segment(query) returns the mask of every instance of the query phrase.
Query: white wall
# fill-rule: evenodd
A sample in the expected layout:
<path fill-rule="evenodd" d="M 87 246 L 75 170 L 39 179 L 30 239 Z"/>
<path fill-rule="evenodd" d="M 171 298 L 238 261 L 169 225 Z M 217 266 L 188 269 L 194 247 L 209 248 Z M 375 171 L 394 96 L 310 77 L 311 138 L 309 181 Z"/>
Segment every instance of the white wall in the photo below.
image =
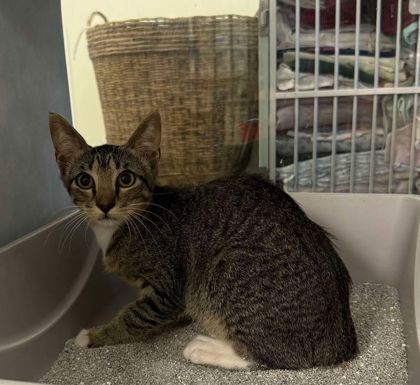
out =
<path fill-rule="evenodd" d="M 86 37 L 85 33 L 81 34 L 84 30 L 90 15 L 95 11 L 100 11 L 111 21 L 151 17 L 180 17 L 185 16 L 231 14 L 254 16 L 258 8 L 259 0 L 117 0 L 61 0 L 63 25 L 72 112 L 74 125 L 85 138 L 90 145 L 97 145 L 105 143 L 105 134 L 101 108 L 93 67 L 88 55 Z M 93 20 L 93 24 L 102 22 L 98 17 Z M 80 40 L 76 51 L 76 46 L 79 36 Z"/>

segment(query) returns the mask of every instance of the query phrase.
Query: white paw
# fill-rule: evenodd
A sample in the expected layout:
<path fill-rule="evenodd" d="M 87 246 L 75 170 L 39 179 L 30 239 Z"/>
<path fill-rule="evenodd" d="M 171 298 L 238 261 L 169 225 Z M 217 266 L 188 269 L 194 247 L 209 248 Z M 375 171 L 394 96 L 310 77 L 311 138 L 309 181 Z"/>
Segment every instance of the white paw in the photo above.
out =
<path fill-rule="evenodd" d="M 88 346 L 90 341 L 88 334 L 88 330 L 86 329 L 82 329 L 79 333 L 75 339 L 75 345 L 82 347 L 84 347 L 84 348 Z"/>
<path fill-rule="evenodd" d="M 195 355 L 194 352 L 197 351 L 202 351 L 215 353 L 223 351 L 233 353 L 233 349 L 230 346 L 223 342 L 213 338 L 201 335 L 196 336 L 186 347 L 183 352 L 184 357 L 188 360 L 193 361 L 191 357 Z"/>
<path fill-rule="evenodd" d="M 227 342 L 204 336 L 199 335 L 187 345 L 183 352 L 184 357 L 191 362 L 197 364 L 217 366 L 230 369 L 245 369 L 249 364 L 249 362 L 241 358 Z"/>

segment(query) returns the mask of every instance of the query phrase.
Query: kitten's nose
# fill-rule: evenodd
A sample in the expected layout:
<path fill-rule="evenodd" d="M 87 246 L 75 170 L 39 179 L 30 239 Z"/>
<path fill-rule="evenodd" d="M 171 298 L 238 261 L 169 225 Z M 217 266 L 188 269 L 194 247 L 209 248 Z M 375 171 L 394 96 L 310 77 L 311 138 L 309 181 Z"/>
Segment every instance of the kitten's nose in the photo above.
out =
<path fill-rule="evenodd" d="M 99 209 L 104 213 L 107 214 L 115 205 L 114 201 L 109 203 L 98 203 L 96 204 Z"/>

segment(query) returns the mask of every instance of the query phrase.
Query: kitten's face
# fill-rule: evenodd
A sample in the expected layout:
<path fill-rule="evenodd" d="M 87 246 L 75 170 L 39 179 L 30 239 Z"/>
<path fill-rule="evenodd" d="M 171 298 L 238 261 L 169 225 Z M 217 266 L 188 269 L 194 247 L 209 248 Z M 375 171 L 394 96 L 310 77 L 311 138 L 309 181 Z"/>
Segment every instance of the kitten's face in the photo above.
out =
<path fill-rule="evenodd" d="M 138 159 L 126 149 L 115 146 L 104 145 L 90 149 L 77 161 L 73 163 L 65 179 L 65 183 L 74 203 L 81 208 L 90 219 L 104 225 L 112 225 L 129 217 L 129 215 L 134 216 L 144 211 L 151 199 L 155 178 L 155 169 L 152 169 L 148 163 Z"/>
<path fill-rule="evenodd" d="M 160 115 L 156 112 L 145 119 L 124 146 L 105 145 L 93 148 L 88 146 L 75 129 L 60 116 L 55 114 L 50 114 L 50 128 L 62 179 L 73 201 L 86 215 L 95 224 L 105 226 L 113 226 L 142 214 L 151 200 L 156 177 L 159 154 L 160 134 Z"/>

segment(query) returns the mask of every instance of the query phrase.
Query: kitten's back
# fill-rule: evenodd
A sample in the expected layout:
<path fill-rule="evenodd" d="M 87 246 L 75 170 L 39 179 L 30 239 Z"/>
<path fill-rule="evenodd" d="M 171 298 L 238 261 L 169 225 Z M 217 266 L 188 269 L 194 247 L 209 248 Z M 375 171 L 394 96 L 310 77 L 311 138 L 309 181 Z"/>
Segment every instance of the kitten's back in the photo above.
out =
<path fill-rule="evenodd" d="M 193 189 L 186 193 L 185 205 L 191 216 L 183 225 L 188 242 L 192 248 L 190 267 L 187 276 L 187 296 L 193 317 L 205 320 L 212 317 L 224 323 L 227 335 L 221 338 L 231 338 L 242 350 L 245 346 L 251 356 L 270 367 L 283 368 L 297 368 L 335 364 L 354 357 L 357 351 L 357 342 L 349 307 L 350 277 L 324 230 L 309 219 L 291 197 L 281 189 L 258 176 L 237 176 L 223 179 Z"/>

